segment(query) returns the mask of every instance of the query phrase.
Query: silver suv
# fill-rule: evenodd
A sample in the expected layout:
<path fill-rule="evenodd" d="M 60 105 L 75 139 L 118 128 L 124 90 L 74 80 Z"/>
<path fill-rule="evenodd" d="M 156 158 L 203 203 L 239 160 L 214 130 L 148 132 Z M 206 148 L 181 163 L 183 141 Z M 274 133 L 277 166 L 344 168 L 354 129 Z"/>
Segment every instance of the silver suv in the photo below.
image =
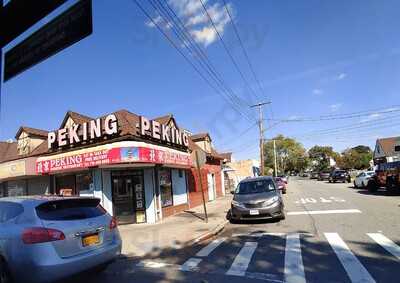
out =
<path fill-rule="evenodd" d="M 17 282 L 50 282 L 67 277 L 74 274 L 97 267 L 103 268 L 121 254 L 121 239 L 117 227 L 116 220 L 107 213 L 96 198 L 77 198 L 43 197 L 34 197 L 0 198 L 0 283 Z"/>
<path fill-rule="evenodd" d="M 234 222 L 238 220 L 249 220 L 272 219 L 270 218 L 279 219 L 285 219 L 284 204 L 280 193 L 272 177 L 259 177 L 257 178 L 251 178 L 241 181 L 234 192 L 234 195 L 231 206 L 230 221 Z"/>

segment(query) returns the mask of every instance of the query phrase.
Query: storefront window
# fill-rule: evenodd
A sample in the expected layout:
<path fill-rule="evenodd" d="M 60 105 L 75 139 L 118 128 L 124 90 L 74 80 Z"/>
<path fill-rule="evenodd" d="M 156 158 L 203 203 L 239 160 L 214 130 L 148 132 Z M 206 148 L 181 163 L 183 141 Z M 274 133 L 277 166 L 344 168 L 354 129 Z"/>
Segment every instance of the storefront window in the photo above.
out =
<path fill-rule="evenodd" d="M 5 187 L 3 183 L 0 183 L 0 198 L 3 197 L 5 197 L 5 188 L 3 187 Z"/>
<path fill-rule="evenodd" d="M 173 204 L 173 196 L 172 187 L 171 174 L 171 170 L 166 168 L 159 170 L 159 183 L 160 187 L 161 201 L 162 207 L 172 206 Z"/>
<path fill-rule="evenodd" d="M 90 172 L 86 172 L 88 173 L 81 173 L 76 175 L 76 186 L 77 194 L 88 193 L 93 193 L 93 189 L 94 189 L 92 184 L 93 182 L 92 173 Z"/>
<path fill-rule="evenodd" d="M 22 196 L 26 195 L 26 181 L 24 180 L 20 180 L 22 181 L 10 181 L 6 184 L 8 184 L 8 196 L 13 197 L 18 196 Z"/>

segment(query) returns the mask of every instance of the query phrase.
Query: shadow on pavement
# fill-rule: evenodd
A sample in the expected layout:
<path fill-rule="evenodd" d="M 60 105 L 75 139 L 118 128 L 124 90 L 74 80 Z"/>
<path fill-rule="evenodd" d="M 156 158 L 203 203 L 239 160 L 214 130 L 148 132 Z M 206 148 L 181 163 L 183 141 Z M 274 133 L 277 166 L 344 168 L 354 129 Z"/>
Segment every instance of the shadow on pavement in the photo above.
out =
<path fill-rule="evenodd" d="M 374 192 L 371 192 L 366 189 L 358 189 L 357 193 L 365 195 L 383 196 L 393 197 L 400 196 L 400 189 L 398 192 L 392 193 L 391 193 L 384 189 L 380 189 Z"/>
<path fill-rule="evenodd" d="M 284 266 L 286 242 L 285 237 L 271 236 L 257 238 L 245 236 L 237 237 L 230 237 L 208 256 L 203 258 L 196 271 L 184 272 L 179 271 L 179 266 L 190 258 L 194 257 L 198 251 L 210 242 L 207 242 L 177 250 L 173 248 L 166 248 L 140 258 L 123 258 L 115 262 L 104 272 L 80 274 L 63 282 L 89 283 L 130 282 L 209 282 L 267 282 L 269 281 L 253 280 L 247 277 L 226 276 L 225 272 L 229 269 L 245 242 L 257 242 L 257 247 L 247 271 L 252 274 L 267 274 L 280 281 L 284 281 Z M 338 258 L 332 248 L 323 236 L 321 238 L 312 236 L 301 235 L 301 252 L 307 282 L 351 282 Z M 353 241 L 346 241 L 346 243 L 371 276 L 378 282 L 383 282 L 387 283 L 398 282 L 400 272 L 396 258 L 388 253 L 381 247 L 373 242 Z M 158 268 L 137 268 L 137 263 L 143 260 L 168 264 L 167 266 Z M 293 233 L 304 233 L 304 231 L 293 231 Z"/>

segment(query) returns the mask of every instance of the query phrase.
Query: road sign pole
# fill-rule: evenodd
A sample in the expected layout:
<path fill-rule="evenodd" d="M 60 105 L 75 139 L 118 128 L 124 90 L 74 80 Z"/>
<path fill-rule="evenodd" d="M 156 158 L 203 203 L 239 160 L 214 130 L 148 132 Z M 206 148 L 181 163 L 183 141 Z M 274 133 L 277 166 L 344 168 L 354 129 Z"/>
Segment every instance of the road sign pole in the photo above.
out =
<path fill-rule="evenodd" d="M 200 187 L 202 196 L 204 212 L 205 216 L 205 222 L 208 223 L 208 216 L 206 206 L 205 198 L 202 181 L 201 175 L 200 164 L 198 155 L 198 151 L 196 150 L 195 149 L 196 165 L 197 169 L 199 178 Z"/>

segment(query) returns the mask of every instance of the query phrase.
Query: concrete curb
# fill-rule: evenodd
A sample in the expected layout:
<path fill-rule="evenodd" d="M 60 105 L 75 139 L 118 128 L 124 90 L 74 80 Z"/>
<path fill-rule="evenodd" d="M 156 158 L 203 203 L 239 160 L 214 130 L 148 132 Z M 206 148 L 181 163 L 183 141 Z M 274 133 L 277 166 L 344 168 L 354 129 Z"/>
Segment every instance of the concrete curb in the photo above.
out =
<path fill-rule="evenodd" d="M 229 223 L 229 221 L 224 221 L 224 222 L 217 225 L 216 227 L 200 236 L 185 243 L 183 246 L 186 247 L 201 243 L 202 242 L 211 238 L 217 235 L 223 231 L 227 223 Z"/>

